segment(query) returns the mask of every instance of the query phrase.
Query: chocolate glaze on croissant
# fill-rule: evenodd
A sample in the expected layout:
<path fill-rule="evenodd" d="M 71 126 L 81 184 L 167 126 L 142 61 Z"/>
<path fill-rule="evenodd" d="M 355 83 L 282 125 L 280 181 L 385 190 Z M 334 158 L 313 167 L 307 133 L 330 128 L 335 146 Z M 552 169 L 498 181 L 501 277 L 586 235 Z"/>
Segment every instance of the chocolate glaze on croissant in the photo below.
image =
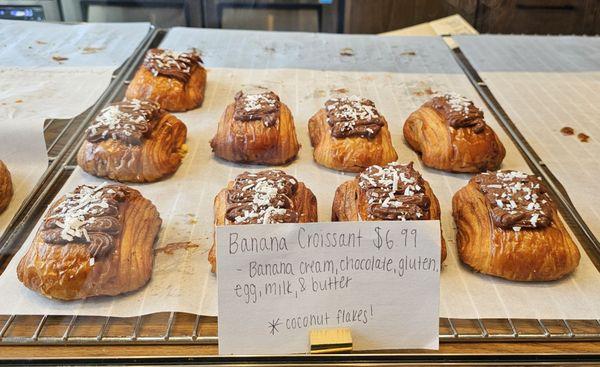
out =
<path fill-rule="evenodd" d="M 580 255 L 578 248 L 569 235 L 558 214 L 555 206 L 539 178 L 516 171 L 497 171 L 480 174 L 472 178 L 467 185 L 458 191 L 453 198 L 453 214 L 457 227 L 457 245 L 460 258 L 464 263 L 478 272 L 518 281 L 548 281 L 561 278 L 570 273 L 578 266 Z"/>
<path fill-rule="evenodd" d="M 214 200 L 214 220 L 215 226 L 230 225 L 285 223 L 304 223 L 317 221 L 317 202 L 316 198 L 310 189 L 293 177 L 280 170 L 266 170 L 255 173 L 245 172 L 237 176 L 235 180 L 229 182 L 227 187 L 220 191 Z M 216 243 L 213 244 L 207 257 L 212 267 L 212 273 L 216 272 Z"/>
<path fill-rule="evenodd" d="M 314 148 L 313 156 L 317 163 L 326 167 L 337 170 L 351 172 L 359 172 L 374 164 L 383 165 L 397 160 L 397 155 L 391 143 L 391 138 L 386 120 L 377 110 L 373 102 L 369 100 L 355 96 L 335 98 L 326 101 L 324 109 L 319 110 L 309 121 L 309 131 L 311 144 Z"/>
<path fill-rule="evenodd" d="M 332 207 L 332 221 L 368 221 L 391 220 L 439 220 L 441 211 L 438 201 L 430 186 L 414 168 L 412 162 L 405 165 L 394 163 L 383 166 L 374 165 L 369 167 L 352 180 L 345 182 L 337 188 Z M 446 249 L 445 242 L 442 235 L 441 240 L 441 262 L 446 258 Z"/>
<path fill-rule="evenodd" d="M 8 169 L 4 163 L 0 159 L 0 214 L 7 208 L 10 202 L 13 195 L 13 187 L 10 173 Z"/>
<path fill-rule="evenodd" d="M 126 92 L 126 97 L 130 99 L 139 99 L 157 102 L 167 111 L 178 112 L 194 109 L 202 104 L 204 97 L 207 75 L 206 70 L 202 65 L 202 61 L 198 53 L 194 50 L 179 53 L 170 50 L 156 49 L 150 49 L 147 53 L 142 65 L 137 71 Z"/>
<path fill-rule="evenodd" d="M 272 165 L 279 165 L 287 163 L 295 158 L 300 148 L 296 135 L 293 117 L 289 109 L 274 92 L 247 93 L 240 91 L 235 95 L 235 102 L 227 106 L 218 124 L 217 132 L 210 142 L 212 149 L 217 157 L 233 162 Z"/>
<path fill-rule="evenodd" d="M 123 182 L 152 182 L 174 173 L 180 165 L 184 154 L 184 145 L 186 138 L 187 128 L 179 119 L 163 110 L 155 102 L 135 100 L 126 100 L 121 102 L 111 104 L 100 112 L 96 119 L 95 123 L 88 128 L 86 140 L 81 147 L 77 157 L 79 166 L 87 172 L 95 176 L 104 177 Z"/>
<path fill-rule="evenodd" d="M 47 297 L 64 300 L 72 300 L 104 295 L 114 295 L 135 290 L 146 284 L 151 276 L 153 260 L 153 245 L 161 224 L 159 213 L 151 202 L 143 197 L 138 191 L 123 185 L 112 185 L 90 186 L 82 185 L 60 199 L 52 205 L 30 247 L 19 263 L 17 269 L 18 279 L 27 287 Z"/>
<path fill-rule="evenodd" d="M 421 154 L 422 162 L 427 166 L 442 170 L 453 172 L 479 172 L 498 169 L 505 155 L 505 150 L 502 144 L 494 132 L 485 122 L 482 111 L 469 100 L 461 96 L 453 94 L 447 94 L 442 96 L 437 96 L 424 104 L 416 111 L 411 114 L 405 122 L 403 130 L 406 141 L 413 150 Z"/>

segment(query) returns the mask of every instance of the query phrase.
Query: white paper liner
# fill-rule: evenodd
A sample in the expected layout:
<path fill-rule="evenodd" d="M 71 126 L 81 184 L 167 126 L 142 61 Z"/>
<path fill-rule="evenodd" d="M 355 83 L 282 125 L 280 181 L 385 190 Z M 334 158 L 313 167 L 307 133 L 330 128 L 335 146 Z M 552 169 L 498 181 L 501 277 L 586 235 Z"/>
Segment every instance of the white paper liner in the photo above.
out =
<path fill-rule="evenodd" d="M 84 67 L 88 68 L 101 67 L 118 67 L 128 58 L 148 32 L 150 28 L 150 23 L 98 23 L 64 24 L 24 21 L 0 20 L 0 67 L 25 67 L 29 68 L 46 67 L 68 68 L 73 67 Z"/>
<path fill-rule="evenodd" d="M 263 86 L 274 90 L 291 109 L 295 118 L 298 137 L 302 147 L 298 159 L 283 169 L 308 185 L 317 196 L 320 221 L 329 221 L 335 187 L 353 176 L 322 168 L 313 162 L 307 129 L 307 121 L 335 91 L 344 88 L 351 94 L 358 94 L 374 100 L 379 110 L 389 122 L 394 145 L 402 162 L 415 161 L 416 166 L 430 183 L 441 203 L 443 229 L 449 252 L 441 278 L 441 316 L 460 318 L 598 318 L 600 311 L 600 276 L 583 252 L 581 264 L 573 274 L 562 281 L 546 283 L 520 283 L 506 281 L 473 273 L 461 265 L 456 254 L 454 225 L 451 215 L 451 196 L 468 181 L 469 176 L 445 173 L 422 167 L 416 155 L 404 143 L 401 130 L 405 118 L 430 96 L 421 95 L 423 90 L 454 91 L 473 99 L 478 106 L 484 106 L 465 77 L 459 74 L 414 74 L 316 71 L 312 70 L 266 69 L 260 70 L 213 68 L 209 71 L 206 99 L 202 108 L 178 115 L 188 126 L 189 153 L 175 175 L 161 182 L 134 186 L 157 205 L 163 219 L 163 226 L 156 248 L 171 243 L 192 241 L 200 248 L 176 250 L 173 254 L 157 253 L 152 279 L 143 290 L 120 296 L 90 299 L 86 301 L 64 302 L 49 300 L 27 289 L 16 280 L 15 269 L 29 243 L 25 244 L 0 279 L 0 287 L 14 302 L 0 304 L 0 313 L 121 316 L 125 317 L 164 311 L 176 311 L 216 316 L 216 279 L 209 271 L 206 254 L 212 242 L 213 197 L 228 181 L 245 170 L 257 171 L 263 167 L 232 164 L 213 158 L 208 142 L 216 130 L 216 121 L 239 88 L 251 86 Z M 504 132 L 484 108 L 489 123 L 499 135 L 508 151 L 502 168 L 528 170 L 526 164 Z M 62 192 L 82 183 L 99 183 L 103 181 L 92 177 L 77 169 Z"/>

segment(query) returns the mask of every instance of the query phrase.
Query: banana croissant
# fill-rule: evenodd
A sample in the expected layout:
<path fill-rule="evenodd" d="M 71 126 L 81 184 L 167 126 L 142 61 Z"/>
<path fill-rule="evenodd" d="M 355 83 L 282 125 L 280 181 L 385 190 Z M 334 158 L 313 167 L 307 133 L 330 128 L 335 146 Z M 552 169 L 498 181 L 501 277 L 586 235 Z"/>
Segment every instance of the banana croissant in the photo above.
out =
<path fill-rule="evenodd" d="M 397 154 L 392 145 L 391 138 L 385 118 L 379 114 L 372 101 L 354 96 L 330 99 L 325 104 L 325 108 L 320 110 L 310 118 L 308 125 L 311 143 L 314 148 L 313 156 L 315 161 L 319 164 L 332 169 L 350 172 L 359 172 L 372 165 L 384 165 L 397 160 Z"/>
<path fill-rule="evenodd" d="M 245 93 L 241 91 L 236 94 L 234 103 L 228 105 L 219 122 L 217 132 L 210 142 L 212 148 L 216 156 L 232 162 L 272 165 L 279 165 L 287 163 L 295 158 L 300 148 L 296 135 L 293 117 L 289 109 L 274 92 Z"/>
<path fill-rule="evenodd" d="M 437 96 L 424 104 L 409 116 L 404 125 L 403 131 L 406 141 L 413 150 L 421 154 L 423 164 L 430 167 L 451 172 L 470 172 L 474 173 L 498 169 L 505 155 L 505 149 L 493 130 L 487 125 L 483 117 L 483 112 L 469 100 L 456 94 L 447 94 L 442 96 Z"/>
<path fill-rule="evenodd" d="M 413 162 L 405 165 L 394 163 L 383 166 L 374 165 L 367 168 L 354 179 L 341 184 L 336 191 L 332 207 L 332 221 L 371 221 L 394 220 L 439 220 L 441 213 L 439 202 L 427 181 L 423 179 L 420 173 L 413 168 Z M 441 240 L 441 263 L 446 258 L 447 252 L 445 242 L 442 235 Z"/>
<path fill-rule="evenodd" d="M 8 206 L 13 195 L 13 187 L 10 173 L 5 164 L 0 160 L 0 213 L 2 213 Z"/>
<path fill-rule="evenodd" d="M 146 284 L 151 276 L 153 261 L 153 245 L 161 225 L 159 214 L 154 205 L 136 190 L 123 185 L 111 185 L 91 186 L 81 185 L 72 192 L 62 197 L 51 207 L 27 252 L 17 265 L 17 278 L 27 287 L 47 297 L 64 300 L 84 299 L 91 296 L 114 295 L 135 290 Z"/>
<path fill-rule="evenodd" d="M 203 102 L 206 84 L 207 73 L 198 54 L 195 50 L 180 53 L 173 51 L 154 48 L 148 51 L 142 65 L 137 71 L 126 92 L 126 98 L 133 99 L 150 100 L 156 102 L 167 111 L 178 112 L 189 110 L 200 106 Z"/>
<path fill-rule="evenodd" d="M 149 101 L 131 100 L 127 100 L 111 104 L 100 112 L 95 121 L 88 129 L 86 139 L 79 151 L 77 158 L 79 166 L 87 172 L 93 175 L 126 182 L 153 182 L 163 177 L 174 173 L 180 165 L 184 154 L 187 129 L 183 123 L 173 115 L 161 109 L 158 104 Z"/>
<path fill-rule="evenodd" d="M 567 232 L 557 212 L 555 205 L 548 195 L 544 186 L 538 178 L 518 171 L 497 171 L 479 174 L 471 179 L 468 184 L 457 192 L 453 198 L 453 214 L 457 227 L 457 245 L 460 258 L 466 265 L 479 272 L 517 281 L 546 281 L 558 279 L 572 272 L 578 265 L 580 258 L 579 250 Z"/>
<path fill-rule="evenodd" d="M 245 172 L 237 176 L 235 180 L 228 183 L 227 187 L 221 190 L 215 198 L 214 203 L 214 226 L 231 225 L 287 223 L 304 223 L 317 221 L 317 201 L 315 195 L 304 184 L 293 177 L 280 170 L 267 170 L 254 173 Z M 207 257 L 212 267 L 212 273 L 216 272 L 216 243 L 213 244 Z"/>

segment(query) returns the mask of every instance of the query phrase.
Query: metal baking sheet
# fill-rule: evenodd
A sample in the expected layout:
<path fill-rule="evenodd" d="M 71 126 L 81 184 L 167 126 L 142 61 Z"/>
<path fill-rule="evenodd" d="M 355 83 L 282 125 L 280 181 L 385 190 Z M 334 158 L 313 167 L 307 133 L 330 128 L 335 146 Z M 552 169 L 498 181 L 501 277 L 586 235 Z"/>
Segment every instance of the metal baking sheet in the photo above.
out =
<path fill-rule="evenodd" d="M 316 166 L 313 160 L 307 130 L 307 120 L 330 95 L 359 94 L 374 100 L 389 122 L 394 144 L 402 162 L 415 161 L 417 167 L 431 184 L 441 202 L 443 228 L 449 252 L 442 275 L 440 316 L 460 318 L 598 318 L 600 299 L 600 275 L 582 250 L 582 263 L 575 273 L 562 281 L 549 283 L 515 283 L 473 273 L 461 265 L 456 253 L 450 203 L 452 194 L 466 183 L 470 176 L 444 173 L 422 167 L 416 155 L 403 142 L 401 128 L 405 118 L 428 98 L 431 91 L 453 91 L 467 96 L 484 109 L 489 123 L 499 135 L 509 152 L 502 168 L 528 170 L 526 163 L 508 137 L 487 110 L 440 38 L 415 37 L 381 38 L 373 36 L 354 36 L 270 33 L 189 29 L 173 29 L 163 42 L 163 46 L 180 50 L 195 46 L 203 53 L 209 71 L 206 101 L 202 108 L 177 115 L 187 124 L 189 152 L 182 166 L 174 176 L 158 183 L 134 186 L 158 206 L 165 223 L 156 248 L 161 248 L 171 243 L 192 242 L 200 247 L 157 254 L 152 281 L 144 289 L 124 296 L 66 303 L 48 300 L 26 289 L 15 278 L 15 267 L 29 241 L 16 256 L 0 279 L 0 287 L 15 300 L 9 305 L 0 305 L 0 313 L 131 316 L 162 311 L 177 311 L 216 316 L 216 280 L 208 271 L 206 253 L 212 242 L 212 203 L 214 196 L 231 178 L 245 170 L 258 170 L 262 167 L 229 164 L 214 158 L 207 143 L 215 131 L 218 118 L 237 90 L 246 86 L 262 86 L 273 89 L 292 110 L 302 148 L 298 159 L 284 169 L 306 183 L 318 197 L 320 221 L 328 221 L 335 186 L 353 177 Z M 103 182 L 76 169 L 63 191 L 69 190 L 77 184 Z"/>
<path fill-rule="evenodd" d="M 462 51 L 505 109 L 513 122 L 545 164 L 563 186 L 576 208 L 596 237 L 600 240 L 600 207 L 598 161 L 600 154 L 600 94 L 600 37 L 585 37 L 489 36 L 471 37 L 462 36 L 454 38 L 459 42 Z M 560 131 L 564 128 L 573 128 L 573 135 L 566 135 Z M 589 136 L 588 142 L 582 142 L 579 133 Z"/>

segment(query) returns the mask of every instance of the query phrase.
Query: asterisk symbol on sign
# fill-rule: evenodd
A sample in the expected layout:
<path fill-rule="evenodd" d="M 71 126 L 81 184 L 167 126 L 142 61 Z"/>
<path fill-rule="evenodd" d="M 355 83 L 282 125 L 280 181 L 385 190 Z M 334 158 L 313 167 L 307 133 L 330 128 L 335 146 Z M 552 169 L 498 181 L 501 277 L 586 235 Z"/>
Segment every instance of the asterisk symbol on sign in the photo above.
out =
<path fill-rule="evenodd" d="M 278 317 L 275 321 L 275 319 L 270 322 L 268 322 L 268 327 L 270 330 L 271 335 L 274 335 L 275 333 L 280 331 L 276 328 L 281 325 L 280 320 Z"/>

